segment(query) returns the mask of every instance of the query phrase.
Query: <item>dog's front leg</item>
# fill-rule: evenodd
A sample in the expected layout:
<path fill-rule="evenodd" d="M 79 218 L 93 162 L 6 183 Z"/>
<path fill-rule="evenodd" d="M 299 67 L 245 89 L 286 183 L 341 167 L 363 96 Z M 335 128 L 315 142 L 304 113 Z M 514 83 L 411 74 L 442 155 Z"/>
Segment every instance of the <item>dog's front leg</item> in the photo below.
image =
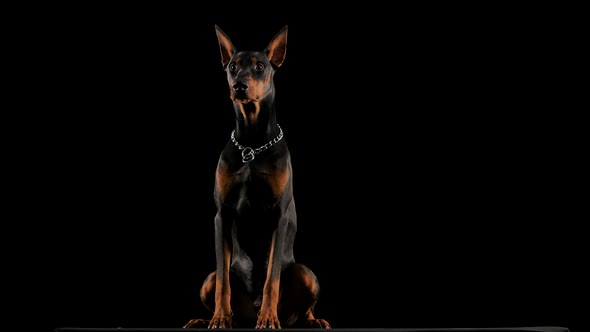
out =
<path fill-rule="evenodd" d="M 215 299 L 215 308 L 214 313 L 208 328 L 231 328 L 232 324 L 232 314 L 230 302 L 231 298 L 231 291 L 229 279 L 229 274 L 231 258 L 231 246 L 229 240 L 230 237 L 228 227 L 223 224 L 221 216 L 218 214 L 215 218 L 215 241 L 216 263 Z"/>
<path fill-rule="evenodd" d="M 279 226 L 273 234 L 271 241 L 266 278 L 263 290 L 263 294 L 261 306 L 257 321 L 256 328 L 261 329 L 269 328 L 274 329 L 279 329 L 281 328 L 278 316 L 278 307 L 281 269 L 281 257 L 283 248 L 285 233 L 284 227 L 281 227 L 284 221 L 279 221 Z"/>

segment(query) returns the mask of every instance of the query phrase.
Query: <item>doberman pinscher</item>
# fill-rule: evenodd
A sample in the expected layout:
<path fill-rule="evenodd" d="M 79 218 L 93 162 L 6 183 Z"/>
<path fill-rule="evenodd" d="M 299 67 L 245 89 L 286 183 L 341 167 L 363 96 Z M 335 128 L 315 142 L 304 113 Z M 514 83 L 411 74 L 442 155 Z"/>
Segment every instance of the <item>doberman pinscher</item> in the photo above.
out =
<path fill-rule="evenodd" d="M 236 126 L 220 156 L 216 169 L 214 195 L 217 211 L 214 219 L 216 270 L 207 277 L 200 290 L 200 296 L 205 307 L 213 312 L 212 319 L 192 319 L 183 327 L 280 329 L 290 327 L 331 328 L 327 320 L 314 318 L 314 310 L 319 294 L 319 285 L 317 277 L 307 266 L 295 262 L 293 248 L 297 227 L 296 209 L 293 195 L 292 168 L 290 155 L 283 132 L 276 119 L 274 73 L 283 63 L 286 55 L 287 25 L 278 32 L 263 51 L 237 51 L 227 34 L 215 25 L 216 34 L 221 52 L 221 61 L 229 83 L 230 95 L 235 110 Z"/>

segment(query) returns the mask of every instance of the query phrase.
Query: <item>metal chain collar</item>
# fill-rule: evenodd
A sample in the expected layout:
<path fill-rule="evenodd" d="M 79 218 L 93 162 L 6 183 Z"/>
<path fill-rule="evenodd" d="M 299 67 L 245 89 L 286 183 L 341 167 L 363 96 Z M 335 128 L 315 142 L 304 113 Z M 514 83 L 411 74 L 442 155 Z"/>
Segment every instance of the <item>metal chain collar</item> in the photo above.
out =
<path fill-rule="evenodd" d="M 255 154 L 258 154 L 269 148 L 273 145 L 280 141 L 283 137 L 283 132 L 281 127 L 277 123 L 277 127 L 279 128 L 279 134 L 274 138 L 270 141 L 263 145 L 255 149 L 249 147 L 245 147 L 239 144 L 235 138 L 235 130 L 232 131 L 231 136 L 231 140 L 238 149 L 242 151 L 242 158 L 243 164 L 253 160 L 255 158 Z"/>

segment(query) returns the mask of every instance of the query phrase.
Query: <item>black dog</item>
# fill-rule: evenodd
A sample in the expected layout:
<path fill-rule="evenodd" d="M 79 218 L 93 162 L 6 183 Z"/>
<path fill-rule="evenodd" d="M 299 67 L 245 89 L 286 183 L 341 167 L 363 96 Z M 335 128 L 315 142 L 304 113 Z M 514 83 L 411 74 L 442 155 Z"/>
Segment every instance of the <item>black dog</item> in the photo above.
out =
<path fill-rule="evenodd" d="M 217 208 L 215 219 L 215 247 L 217 267 L 205 280 L 200 293 L 202 303 L 214 313 L 212 319 L 192 319 L 184 327 L 232 328 L 276 328 L 297 327 L 331 328 L 326 320 L 315 318 L 313 311 L 319 295 L 319 284 L 315 275 L 308 267 L 295 262 L 293 247 L 297 226 L 296 209 L 293 195 L 292 168 L 290 154 L 281 128 L 276 121 L 274 73 L 283 63 L 286 54 L 287 26 L 280 30 L 262 52 L 237 51 L 230 39 L 219 27 L 215 26 L 221 52 L 222 65 L 226 72 L 236 117 L 236 127 L 221 154 L 216 171 L 214 195 Z"/>

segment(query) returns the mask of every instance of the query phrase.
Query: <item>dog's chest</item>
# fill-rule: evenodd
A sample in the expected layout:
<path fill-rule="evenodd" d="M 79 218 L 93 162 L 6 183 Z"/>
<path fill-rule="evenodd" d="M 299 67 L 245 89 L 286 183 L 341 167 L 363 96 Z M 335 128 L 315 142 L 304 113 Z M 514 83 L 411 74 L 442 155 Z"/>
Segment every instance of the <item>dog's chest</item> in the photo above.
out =
<path fill-rule="evenodd" d="M 225 206 L 233 209 L 240 215 L 269 215 L 279 201 L 287 184 L 288 178 L 288 170 L 259 168 L 247 164 L 237 170 L 232 171 L 222 166 L 218 167 L 216 179 L 216 192 L 218 200 Z"/>
<path fill-rule="evenodd" d="M 258 169 L 247 165 L 230 174 L 226 174 L 219 178 L 217 183 L 219 204 L 220 202 L 226 212 L 222 214 L 230 219 L 233 224 L 232 231 L 235 245 L 240 247 L 243 255 L 248 257 L 248 261 L 259 267 L 263 266 L 268 254 L 268 249 L 272 235 L 278 224 L 281 214 L 280 195 L 276 195 L 276 179 L 280 175 L 267 169 Z M 222 183 L 226 180 L 230 183 Z"/>

